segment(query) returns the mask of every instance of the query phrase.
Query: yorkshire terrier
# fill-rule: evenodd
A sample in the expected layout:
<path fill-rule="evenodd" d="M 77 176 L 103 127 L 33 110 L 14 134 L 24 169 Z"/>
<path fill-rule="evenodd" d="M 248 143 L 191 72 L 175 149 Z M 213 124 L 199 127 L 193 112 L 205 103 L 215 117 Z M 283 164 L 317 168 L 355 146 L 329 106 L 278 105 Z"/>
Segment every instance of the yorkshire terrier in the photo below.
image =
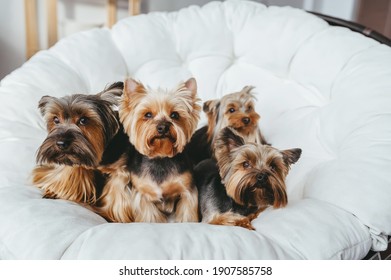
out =
<path fill-rule="evenodd" d="M 213 155 L 213 150 L 214 144 L 219 133 L 223 128 L 228 127 L 234 128 L 246 142 L 252 142 L 270 145 L 265 139 L 258 125 L 258 122 L 261 116 L 254 110 L 254 102 L 255 98 L 251 91 L 254 87 L 250 86 L 245 86 L 241 91 L 228 94 L 219 99 L 211 100 L 204 102 L 203 110 L 206 114 L 208 122 L 206 126 L 200 128 L 195 133 L 186 149 L 191 156 L 193 163 L 196 164 L 204 159 L 211 158 Z"/>
<path fill-rule="evenodd" d="M 287 198 L 285 180 L 291 165 L 297 162 L 301 154 L 301 149 L 279 150 L 271 146 L 250 142 L 246 143 L 244 138 L 233 129 L 226 127 L 218 135 L 215 142 L 215 159 L 208 159 L 201 162 L 195 167 L 195 179 L 199 194 L 200 213 L 203 222 L 219 225 L 228 225 L 239 226 L 249 229 L 254 229 L 250 223 L 262 210 L 271 205 L 275 208 L 284 207 L 287 203 Z"/>
<path fill-rule="evenodd" d="M 198 222 L 198 194 L 193 179 L 193 168 L 187 154 L 183 152 L 185 146 L 189 141 L 198 125 L 201 108 L 197 94 L 197 87 L 195 79 L 191 78 L 173 90 L 152 89 L 130 78 L 125 81 L 124 92 L 120 102 L 119 111 L 120 120 L 130 141 L 128 148 L 121 158 L 113 163 L 107 165 L 101 170 L 108 175 L 108 180 L 98 201 L 99 213 L 109 221 L 118 222 Z"/>
<path fill-rule="evenodd" d="M 48 134 L 46 138 L 38 149 L 36 158 L 37 164 L 32 173 L 32 183 L 44 191 L 43 197 L 48 198 L 69 200 L 88 205 L 96 203 L 97 193 L 103 184 L 103 177 L 98 168 L 105 151 L 109 146 L 110 141 L 114 139 L 120 128 L 116 107 L 123 90 L 123 82 L 118 82 L 111 85 L 103 91 L 94 95 L 76 94 L 58 98 L 44 95 L 39 102 L 38 106 L 42 115 L 46 122 Z"/>

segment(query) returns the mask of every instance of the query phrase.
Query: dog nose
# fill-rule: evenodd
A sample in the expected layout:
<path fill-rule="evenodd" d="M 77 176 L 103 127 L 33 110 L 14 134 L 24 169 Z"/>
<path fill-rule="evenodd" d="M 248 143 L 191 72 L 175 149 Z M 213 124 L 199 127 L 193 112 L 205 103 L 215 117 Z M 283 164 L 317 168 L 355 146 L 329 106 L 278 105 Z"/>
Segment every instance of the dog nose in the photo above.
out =
<path fill-rule="evenodd" d="M 267 178 L 267 174 L 261 173 L 257 175 L 257 181 L 261 183 L 265 182 Z"/>
<path fill-rule="evenodd" d="M 56 144 L 59 148 L 63 150 L 68 148 L 70 144 L 70 141 L 64 140 L 60 140 L 56 142 Z"/>
<path fill-rule="evenodd" d="M 243 119 L 242 117 L 242 122 L 246 125 L 250 123 L 250 118 L 246 117 L 244 117 Z"/>
<path fill-rule="evenodd" d="M 159 124 L 158 124 L 156 128 L 158 133 L 164 135 L 162 134 L 166 134 L 169 130 L 169 126 L 171 126 L 167 123 L 161 123 Z"/>

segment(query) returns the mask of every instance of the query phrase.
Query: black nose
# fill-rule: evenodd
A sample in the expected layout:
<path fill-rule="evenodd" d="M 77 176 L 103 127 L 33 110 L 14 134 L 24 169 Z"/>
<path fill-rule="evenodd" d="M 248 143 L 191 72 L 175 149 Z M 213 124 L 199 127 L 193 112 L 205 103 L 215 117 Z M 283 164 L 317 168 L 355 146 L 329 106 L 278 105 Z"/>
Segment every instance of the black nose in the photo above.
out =
<path fill-rule="evenodd" d="M 156 128 L 158 133 L 162 135 L 166 134 L 169 130 L 169 125 L 170 127 L 169 123 L 163 122 L 165 123 L 162 123 L 158 124 Z"/>
<path fill-rule="evenodd" d="M 261 183 L 264 183 L 267 179 L 268 178 L 267 174 L 261 173 L 257 175 L 257 181 Z"/>
<path fill-rule="evenodd" d="M 60 140 L 56 142 L 56 144 L 59 148 L 63 150 L 68 148 L 70 145 L 71 141 L 67 140 Z"/>
<path fill-rule="evenodd" d="M 246 125 L 250 123 L 250 118 L 246 117 L 244 117 L 243 119 L 242 117 L 242 122 Z"/>

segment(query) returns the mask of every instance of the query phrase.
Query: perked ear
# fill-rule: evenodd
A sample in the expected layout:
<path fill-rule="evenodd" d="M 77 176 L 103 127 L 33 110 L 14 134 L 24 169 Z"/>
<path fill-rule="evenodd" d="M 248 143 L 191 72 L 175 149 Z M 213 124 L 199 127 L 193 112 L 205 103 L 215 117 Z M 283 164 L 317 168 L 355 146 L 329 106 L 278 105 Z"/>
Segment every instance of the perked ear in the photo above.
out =
<path fill-rule="evenodd" d="M 195 79 L 196 78 L 190 78 L 185 82 L 183 84 L 183 82 L 179 84 L 176 90 L 176 94 L 178 94 L 178 97 L 184 98 L 187 102 L 190 102 L 191 106 L 192 107 L 196 107 L 194 108 L 198 111 L 202 110 L 198 103 L 201 100 L 198 98 L 197 91 L 197 83 Z"/>
<path fill-rule="evenodd" d="M 129 77 L 129 78 L 125 80 L 124 85 L 124 97 L 125 99 L 130 97 L 131 95 L 135 94 L 146 93 L 145 87 L 144 87 L 142 83 L 138 82 L 132 78 Z"/>
<path fill-rule="evenodd" d="M 193 78 L 188 79 L 185 83 L 185 87 L 191 91 L 193 98 L 197 95 L 197 83 L 195 79 Z"/>
<path fill-rule="evenodd" d="M 44 116 L 46 111 L 46 107 L 48 103 L 55 99 L 55 97 L 47 96 L 48 95 L 44 96 L 40 99 L 40 100 L 38 104 L 38 107 L 40 111 L 42 116 Z"/>
<path fill-rule="evenodd" d="M 216 141 L 216 147 L 217 149 L 221 148 L 225 148 L 229 153 L 232 149 L 237 148 L 245 144 L 245 142 L 243 138 L 239 135 L 237 133 L 234 129 L 229 127 L 224 127 L 226 128 L 222 129 Z"/>
<path fill-rule="evenodd" d="M 199 103 L 201 101 L 197 93 L 197 83 L 195 79 L 194 78 L 190 78 L 185 82 L 180 83 L 177 87 L 175 91 L 175 98 L 179 98 L 177 99 L 182 101 L 187 106 L 187 110 L 192 114 L 194 118 L 197 122 L 198 123 L 199 118 L 199 114 L 201 110 L 201 107 Z"/>
<path fill-rule="evenodd" d="M 293 148 L 295 149 L 290 149 L 281 151 L 281 152 L 283 156 L 284 162 L 288 165 L 290 165 L 296 163 L 299 159 L 301 155 L 302 151 L 300 148 Z"/>

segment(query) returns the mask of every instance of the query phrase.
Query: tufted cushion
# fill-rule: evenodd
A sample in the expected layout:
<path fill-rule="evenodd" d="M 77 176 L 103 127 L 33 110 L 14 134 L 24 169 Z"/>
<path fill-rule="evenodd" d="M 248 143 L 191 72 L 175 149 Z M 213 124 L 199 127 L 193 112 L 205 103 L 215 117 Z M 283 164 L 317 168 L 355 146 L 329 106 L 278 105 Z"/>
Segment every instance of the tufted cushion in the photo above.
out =
<path fill-rule="evenodd" d="M 155 13 L 123 19 L 111 29 L 95 29 L 68 37 L 46 51 L 41 51 L 20 68 L 1 81 L 0 96 L 0 258 L 16 258 L 161 259 L 241 258 L 286 259 L 320 259 L 363 258 L 370 248 L 383 251 L 387 243 L 386 236 L 391 234 L 391 125 L 391 48 L 343 28 L 333 27 L 315 16 L 291 7 L 269 7 L 253 2 L 232 0 L 223 2 L 212 2 L 201 8 L 194 6 L 172 13 Z M 268 209 L 253 222 L 256 231 L 203 224 L 108 224 L 101 217 L 71 202 L 41 199 L 40 191 L 30 186 L 29 177 L 34 164 L 36 150 L 46 135 L 44 123 L 37 109 L 38 100 L 45 94 L 60 96 L 72 93 L 95 93 L 111 82 L 123 79 L 132 76 L 153 87 L 170 87 L 194 75 L 198 82 L 200 98 L 204 101 L 241 89 L 244 85 L 254 85 L 257 98 L 256 110 L 261 114 L 260 126 L 267 140 L 280 149 L 299 147 L 303 150 L 302 158 L 293 166 L 287 179 L 289 206 L 279 210 Z M 203 115 L 199 126 L 207 122 Z"/>

